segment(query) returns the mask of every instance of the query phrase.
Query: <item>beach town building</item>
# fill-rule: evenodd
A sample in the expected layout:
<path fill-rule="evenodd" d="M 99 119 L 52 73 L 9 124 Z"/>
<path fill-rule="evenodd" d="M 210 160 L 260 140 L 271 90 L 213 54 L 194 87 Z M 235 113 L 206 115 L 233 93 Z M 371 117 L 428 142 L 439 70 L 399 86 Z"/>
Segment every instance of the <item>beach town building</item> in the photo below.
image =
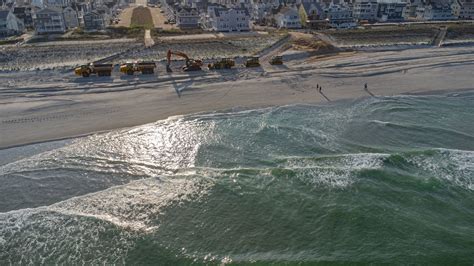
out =
<path fill-rule="evenodd" d="M 323 8 L 319 2 L 304 2 L 299 5 L 298 10 L 302 26 L 305 27 L 315 29 L 322 29 L 328 27 L 328 20 L 326 20 Z"/>
<path fill-rule="evenodd" d="M 63 13 L 65 24 L 67 29 L 70 29 L 78 27 L 79 25 L 78 15 L 76 11 L 71 7 L 67 7 L 63 9 Z"/>
<path fill-rule="evenodd" d="M 377 0 L 355 0 L 353 4 L 353 15 L 354 19 L 359 20 L 376 21 L 377 19 L 377 15 L 378 5 Z"/>
<path fill-rule="evenodd" d="M 35 29 L 37 34 L 44 34 L 63 33 L 66 31 L 66 27 L 62 11 L 52 8 L 45 8 L 35 13 L 34 20 Z"/>
<path fill-rule="evenodd" d="M 231 8 L 223 7 L 219 5 L 209 5 L 208 8 L 208 12 L 205 18 L 205 24 L 207 29 L 210 30 L 222 32 L 241 31 L 250 31 L 250 20 L 249 22 L 250 15 L 247 9 L 243 8 Z"/>
<path fill-rule="evenodd" d="M 199 20 L 200 18 L 199 13 L 196 9 L 192 8 L 184 7 L 176 11 L 176 18 L 177 26 L 181 28 L 185 28 L 189 29 L 194 28 L 199 28 Z"/>
<path fill-rule="evenodd" d="M 88 12 L 83 15 L 84 27 L 86 31 L 97 31 L 104 30 L 106 26 L 105 20 L 103 15 L 95 11 L 91 11 L 89 12 Z"/>
<path fill-rule="evenodd" d="M 24 25 L 22 21 L 15 16 L 11 10 L 0 10 L 0 37 L 5 37 L 22 33 L 24 30 Z"/>
<path fill-rule="evenodd" d="M 33 19 L 32 15 L 33 9 L 31 6 L 23 6 L 19 7 L 14 7 L 13 9 L 13 13 L 18 19 L 22 21 L 26 29 L 27 28 L 32 28 L 33 26 Z"/>
<path fill-rule="evenodd" d="M 70 2 L 69 0 L 45 0 L 45 4 L 47 7 L 54 8 L 61 8 L 69 6 Z"/>
<path fill-rule="evenodd" d="M 284 7 L 280 9 L 279 13 L 275 15 L 276 25 L 278 28 L 295 29 L 301 28 L 301 21 L 298 10 L 296 7 L 292 6 L 290 7 Z"/>
<path fill-rule="evenodd" d="M 399 0 L 378 0 L 377 15 L 378 20 L 382 22 L 389 21 L 400 21 L 404 20 L 404 11 L 407 5 L 407 3 Z"/>
<path fill-rule="evenodd" d="M 406 6 L 404 10 L 403 16 L 405 20 L 411 20 L 416 18 L 417 16 L 417 9 L 422 6 L 424 5 L 423 0 L 409 0 L 406 2 Z"/>
<path fill-rule="evenodd" d="M 324 16 L 328 21 L 329 25 L 333 28 L 339 28 L 337 29 L 346 28 L 351 28 L 356 27 L 356 24 L 353 18 L 352 11 L 352 9 L 347 5 L 340 4 L 336 4 L 330 3 L 324 10 Z"/>
<path fill-rule="evenodd" d="M 453 17 L 464 20 L 470 20 L 474 19 L 474 1 L 470 0 L 471 1 L 465 0 L 454 0 L 452 4 L 451 5 Z"/>
<path fill-rule="evenodd" d="M 450 20 L 454 19 L 453 12 L 450 4 L 446 2 L 442 1 L 432 1 L 422 6 L 417 8 L 417 19 L 420 20 Z"/>

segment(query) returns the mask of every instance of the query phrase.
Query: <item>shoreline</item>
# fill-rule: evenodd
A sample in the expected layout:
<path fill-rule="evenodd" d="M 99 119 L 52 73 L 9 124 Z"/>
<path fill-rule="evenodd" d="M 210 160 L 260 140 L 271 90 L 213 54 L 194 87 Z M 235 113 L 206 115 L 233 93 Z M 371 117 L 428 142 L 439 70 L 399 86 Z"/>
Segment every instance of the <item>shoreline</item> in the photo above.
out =
<path fill-rule="evenodd" d="M 412 95 L 424 95 L 473 90 L 474 47 L 409 49 L 404 51 L 362 52 L 349 56 L 335 57 L 308 63 L 311 59 L 288 61 L 283 67 L 265 66 L 261 69 L 239 69 L 223 72 L 204 71 L 201 75 L 180 75 L 180 80 L 169 79 L 164 75 L 146 78 L 138 76 L 126 80 L 117 75 L 105 83 L 95 79 L 77 83 L 69 74 L 63 74 L 58 81 L 45 78 L 43 84 L 29 84 L 35 81 L 35 77 L 22 77 L 21 72 L 15 78 L 27 85 L 23 92 L 21 86 L 0 89 L 0 150 L 40 143 L 81 137 L 155 122 L 175 116 L 201 113 L 220 112 L 235 108 L 252 109 L 299 104 L 317 104 L 347 100 L 353 100 L 371 96 L 363 87 L 363 83 L 368 83 L 369 92 L 377 96 Z M 324 87 L 321 95 L 316 89 L 316 84 L 320 84 Z"/>
<path fill-rule="evenodd" d="M 123 130 L 128 129 L 169 119 L 177 118 L 181 116 L 193 116 L 208 115 L 214 113 L 221 114 L 230 113 L 234 113 L 272 108 L 289 106 L 308 105 L 314 106 L 321 105 L 329 105 L 344 102 L 356 101 L 370 98 L 387 97 L 410 96 L 440 96 L 452 93 L 474 92 L 474 88 L 467 88 L 465 89 L 458 89 L 454 90 L 446 89 L 422 91 L 413 93 L 402 93 L 402 94 L 386 96 L 387 95 L 366 96 L 355 98 L 338 99 L 330 102 L 298 103 L 292 103 L 281 105 L 273 105 L 248 108 L 236 106 L 231 108 L 218 110 L 211 110 L 192 113 L 178 114 L 180 115 L 173 115 L 153 121 L 142 124 L 140 124 L 103 130 L 93 131 L 87 133 L 62 137 L 58 138 L 48 139 L 13 145 L 0 147 L 0 151 L 33 145 L 51 142 L 70 140 L 98 134 L 102 134 L 117 130 Z M 240 109 L 238 110 L 231 110 L 233 109 Z"/>

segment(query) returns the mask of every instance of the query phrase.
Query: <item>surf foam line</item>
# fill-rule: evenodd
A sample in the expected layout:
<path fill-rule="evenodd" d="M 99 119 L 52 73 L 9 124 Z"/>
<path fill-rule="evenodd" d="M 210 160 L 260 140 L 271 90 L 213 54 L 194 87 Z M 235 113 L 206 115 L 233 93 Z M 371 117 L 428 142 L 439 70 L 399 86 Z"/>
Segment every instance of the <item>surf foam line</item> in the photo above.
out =
<path fill-rule="evenodd" d="M 198 200 L 205 196 L 213 185 L 210 179 L 202 178 L 198 176 L 187 176 L 175 177 L 151 178 L 133 181 L 127 184 L 113 187 L 100 191 L 67 199 L 67 200 L 50 205 L 36 208 L 29 208 L 0 213 L 0 225 L 6 219 L 11 216 L 22 216 L 26 214 L 31 214 L 45 212 L 54 212 L 68 216 L 72 215 L 76 216 L 91 217 L 111 223 L 119 227 L 135 231 L 148 232 L 152 231 L 158 228 L 155 218 L 159 216 L 164 208 L 173 204 L 182 204 L 187 201 Z"/>

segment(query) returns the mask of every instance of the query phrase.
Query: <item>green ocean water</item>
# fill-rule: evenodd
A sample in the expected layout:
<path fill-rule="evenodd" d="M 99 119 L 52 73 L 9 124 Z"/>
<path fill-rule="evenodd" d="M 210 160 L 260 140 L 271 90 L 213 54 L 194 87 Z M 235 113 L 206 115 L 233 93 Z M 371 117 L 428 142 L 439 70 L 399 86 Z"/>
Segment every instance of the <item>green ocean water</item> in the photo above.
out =
<path fill-rule="evenodd" d="M 383 264 L 473 265 L 474 261 L 474 91 L 436 95 L 384 97 L 317 105 L 298 105 L 252 110 L 241 110 L 177 117 L 133 128 L 69 140 L 37 144 L 0 151 L 0 264 L 132 264 L 136 265 L 243 264 Z"/>

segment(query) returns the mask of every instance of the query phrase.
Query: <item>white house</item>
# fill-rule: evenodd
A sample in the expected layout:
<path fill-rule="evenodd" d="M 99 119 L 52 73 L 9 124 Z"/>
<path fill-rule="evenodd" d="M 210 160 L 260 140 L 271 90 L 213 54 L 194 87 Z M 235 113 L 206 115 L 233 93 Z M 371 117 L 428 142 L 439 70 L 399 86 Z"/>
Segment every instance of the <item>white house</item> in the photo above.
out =
<path fill-rule="evenodd" d="M 199 13 L 196 9 L 192 8 L 188 8 L 187 7 L 179 9 L 176 13 L 176 18 L 177 26 L 181 28 L 199 28 L 199 20 L 200 18 Z"/>
<path fill-rule="evenodd" d="M 60 8 L 67 7 L 69 5 L 70 1 L 68 0 L 46 0 L 44 1 L 43 1 L 47 7 L 54 8 Z"/>
<path fill-rule="evenodd" d="M 249 20 L 250 16 L 247 9 L 243 8 L 230 8 L 211 6 L 208 10 L 208 14 L 206 17 L 206 24 L 209 29 L 216 31 L 229 31 L 227 32 L 236 31 L 246 31 L 250 30 Z"/>
<path fill-rule="evenodd" d="M 349 6 L 336 4 L 331 3 L 331 4 L 324 9 L 324 14 L 326 19 L 327 18 L 329 22 L 329 25 L 334 28 L 351 28 L 356 27 L 356 24 L 353 18 L 352 14 L 352 10 Z"/>
<path fill-rule="evenodd" d="M 63 16 L 62 11 L 56 9 L 50 8 L 45 8 L 35 13 L 34 22 L 37 35 L 38 34 L 63 33 L 66 31 L 66 27 Z"/>
<path fill-rule="evenodd" d="M 104 30 L 106 26 L 105 20 L 103 15 L 98 12 L 93 11 L 89 12 L 88 12 L 83 15 L 84 26 L 86 31 L 95 31 Z"/>
<path fill-rule="evenodd" d="M 407 5 L 407 3 L 400 0 L 378 0 L 377 17 L 379 21 L 402 21 L 404 18 L 404 11 Z"/>
<path fill-rule="evenodd" d="M 24 31 L 24 26 L 23 22 L 16 17 L 10 10 L 0 10 L 0 37 L 4 37 L 13 35 L 21 33 Z"/>
<path fill-rule="evenodd" d="M 358 20 L 362 20 L 375 21 L 377 18 L 377 13 L 378 5 L 377 0 L 356 0 L 353 4 L 353 17 Z"/>
<path fill-rule="evenodd" d="M 65 24 L 67 29 L 75 28 L 79 26 L 79 22 L 77 12 L 71 7 L 67 7 L 63 9 L 63 13 Z"/>
<path fill-rule="evenodd" d="M 285 28 L 292 29 L 301 28 L 301 22 L 298 10 L 294 7 L 283 7 L 275 17 L 276 23 L 278 28 Z"/>
<path fill-rule="evenodd" d="M 465 0 L 454 0 L 452 4 L 451 3 L 452 13 L 455 18 L 462 19 L 474 19 L 474 2 L 469 2 Z"/>
<path fill-rule="evenodd" d="M 426 5 L 422 7 L 417 8 L 417 19 L 422 20 L 449 20 L 454 19 L 453 13 L 450 5 L 446 3 L 440 3 L 442 2 L 434 3 L 434 2 Z"/>

